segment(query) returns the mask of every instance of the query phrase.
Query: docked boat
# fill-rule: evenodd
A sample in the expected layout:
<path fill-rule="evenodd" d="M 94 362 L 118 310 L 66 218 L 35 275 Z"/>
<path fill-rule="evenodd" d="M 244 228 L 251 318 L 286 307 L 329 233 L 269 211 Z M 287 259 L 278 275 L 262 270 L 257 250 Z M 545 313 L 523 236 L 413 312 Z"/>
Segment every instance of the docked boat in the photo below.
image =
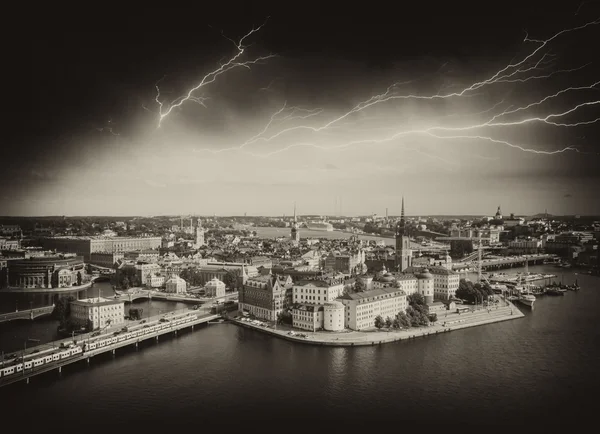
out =
<path fill-rule="evenodd" d="M 564 292 L 560 291 L 558 288 L 554 287 L 549 287 L 551 288 L 547 288 L 545 292 L 546 295 L 555 296 L 564 296 Z"/>
<path fill-rule="evenodd" d="M 524 291 L 519 295 L 518 302 L 519 302 L 524 305 L 533 309 L 536 298 L 534 295 L 529 292 Z"/>

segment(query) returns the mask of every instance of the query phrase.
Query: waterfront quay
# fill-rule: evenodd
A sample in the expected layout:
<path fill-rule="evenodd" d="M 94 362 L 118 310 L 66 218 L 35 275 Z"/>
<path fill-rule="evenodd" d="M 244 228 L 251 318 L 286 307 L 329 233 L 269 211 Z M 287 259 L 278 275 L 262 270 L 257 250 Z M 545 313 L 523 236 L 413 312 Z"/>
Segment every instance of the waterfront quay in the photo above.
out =
<path fill-rule="evenodd" d="M 488 308 L 484 307 L 477 308 L 472 312 L 440 314 L 436 323 L 428 326 L 410 328 L 403 330 L 374 329 L 369 331 L 353 331 L 335 332 L 321 331 L 311 332 L 304 330 L 293 329 L 291 326 L 270 324 L 266 326 L 242 319 L 229 319 L 234 323 L 245 328 L 249 328 L 276 336 L 286 340 L 312 345 L 341 347 L 346 346 L 370 346 L 419 338 L 487 324 L 516 319 L 524 317 L 523 313 L 513 304 L 508 300 L 502 300 L 502 306 Z"/>
<path fill-rule="evenodd" d="M 220 314 L 207 313 L 204 309 L 196 310 L 185 309 L 151 317 L 142 321 L 129 322 L 127 326 L 122 325 L 109 328 L 101 332 L 101 336 L 95 336 L 98 332 L 81 335 L 29 348 L 21 352 L 16 352 L 6 360 L 3 355 L 0 382 L 0 387 L 23 381 L 29 384 L 31 378 L 54 370 L 62 374 L 62 367 L 81 361 L 85 361 L 89 364 L 93 357 L 110 352 L 115 355 L 117 349 L 134 345 L 136 350 L 141 342 L 153 339 L 158 342 L 160 336 L 170 334 L 177 335 L 180 330 L 191 328 L 222 318 Z M 29 368 L 5 376 L 5 368 L 25 362 L 32 364 Z M 39 359 L 54 356 L 56 359 L 38 366 L 34 362 Z M 72 355 L 58 359 L 57 355 L 68 350 L 73 351 Z M 118 336 L 125 337 L 129 334 L 136 334 L 137 336 L 121 340 Z M 159 325 L 164 328 L 153 331 L 152 327 Z M 185 317 L 185 321 L 177 322 Z"/>

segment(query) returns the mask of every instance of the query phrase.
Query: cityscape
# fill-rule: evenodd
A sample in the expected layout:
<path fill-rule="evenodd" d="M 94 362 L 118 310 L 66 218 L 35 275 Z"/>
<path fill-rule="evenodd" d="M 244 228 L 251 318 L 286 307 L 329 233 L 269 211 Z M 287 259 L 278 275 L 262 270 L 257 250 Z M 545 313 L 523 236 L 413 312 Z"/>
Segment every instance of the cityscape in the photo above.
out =
<path fill-rule="evenodd" d="M 289 422 L 304 414 L 319 422 L 388 421 L 423 427 L 434 413 L 445 426 L 555 427 L 589 420 L 593 401 L 579 399 L 598 382 L 596 318 L 600 284 L 600 211 L 598 199 L 598 69 L 587 47 L 600 30 L 600 11 L 594 3 L 549 5 L 541 17 L 533 7 L 476 25 L 458 9 L 441 8 L 430 24 L 430 36 L 410 47 L 407 41 L 417 24 L 391 33 L 387 17 L 360 39 L 355 28 L 373 12 L 336 18 L 299 12 L 295 19 L 312 21 L 314 34 L 306 36 L 282 6 L 265 13 L 253 7 L 229 21 L 225 12 L 216 13 L 197 34 L 173 32 L 156 45 L 157 54 L 143 37 L 96 28 L 60 30 L 45 39 L 32 36 L 49 71 L 45 82 L 33 80 L 41 100 L 54 102 L 53 110 L 4 152 L 10 162 L 0 184 L 0 392 L 10 414 L 48 420 L 66 412 L 65 422 L 127 428 L 167 420 L 182 426 L 224 425 L 234 416 L 246 427 L 250 421 Z M 80 43 L 91 51 L 102 40 L 113 48 L 114 58 L 71 57 Z M 450 29 L 448 17 L 465 24 L 451 36 L 431 36 Z M 84 84 L 88 71 L 96 68 L 94 81 Z M 43 47 L 55 43 L 52 57 Z"/>

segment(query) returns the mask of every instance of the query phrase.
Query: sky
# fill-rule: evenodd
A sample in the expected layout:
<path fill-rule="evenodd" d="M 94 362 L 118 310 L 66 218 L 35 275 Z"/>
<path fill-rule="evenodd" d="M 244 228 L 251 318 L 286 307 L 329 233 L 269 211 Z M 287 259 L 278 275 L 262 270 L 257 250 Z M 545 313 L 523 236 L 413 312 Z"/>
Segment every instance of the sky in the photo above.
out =
<path fill-rule="evenodd" d="M 295 202 L 299 214 L 342 215 L 399 214 L 402 195 L 409 215 L 446 214 L 493 215 L 500 204 L 505 214 L 600 214 L 599 128 L 600 102 L 600 70 L 592 41 L 600 38 L 600 7 L 594 2 L 557 1 L 553 5 L 515 2 L 495 11 L 461 9 L 455 5 L 392 10 L 385 6 L 373 9 L 342 10 L 315 5 L 213 10 L 200 13 L 190 10 L 103 11 L 78 20 L 55 8 L 22 39 L 27 111 L 15 127 L 20 137 L 3 147 L 7 163 L 0 174 L 0 215 L 273 215 L 292 214 Z"/>

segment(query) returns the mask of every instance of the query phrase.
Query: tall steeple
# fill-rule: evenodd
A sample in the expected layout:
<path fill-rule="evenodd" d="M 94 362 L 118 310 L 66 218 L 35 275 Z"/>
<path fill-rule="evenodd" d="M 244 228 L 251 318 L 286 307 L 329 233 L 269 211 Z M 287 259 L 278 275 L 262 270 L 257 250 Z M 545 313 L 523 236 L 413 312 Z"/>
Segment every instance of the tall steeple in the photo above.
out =
<path fill-rule="evenodd" d="M 291 225 L 291 240 L 295 242 L 299 242 L 300 240 L 299 228 L 298 227 L 296 212 L 296 202 L 294 202 L 294 214 L 293 221 Z"/>
<path fill-rule="evenodd" d="M 410 239 L 406 230 L 406 226 L 404 204 L 404 197 L 402 197 L 401 216 L 396 228 L 396 241 L 395 264 L 398 271 L 403 271 L 411 266 L 412 254 L 410 248 Z"/>

